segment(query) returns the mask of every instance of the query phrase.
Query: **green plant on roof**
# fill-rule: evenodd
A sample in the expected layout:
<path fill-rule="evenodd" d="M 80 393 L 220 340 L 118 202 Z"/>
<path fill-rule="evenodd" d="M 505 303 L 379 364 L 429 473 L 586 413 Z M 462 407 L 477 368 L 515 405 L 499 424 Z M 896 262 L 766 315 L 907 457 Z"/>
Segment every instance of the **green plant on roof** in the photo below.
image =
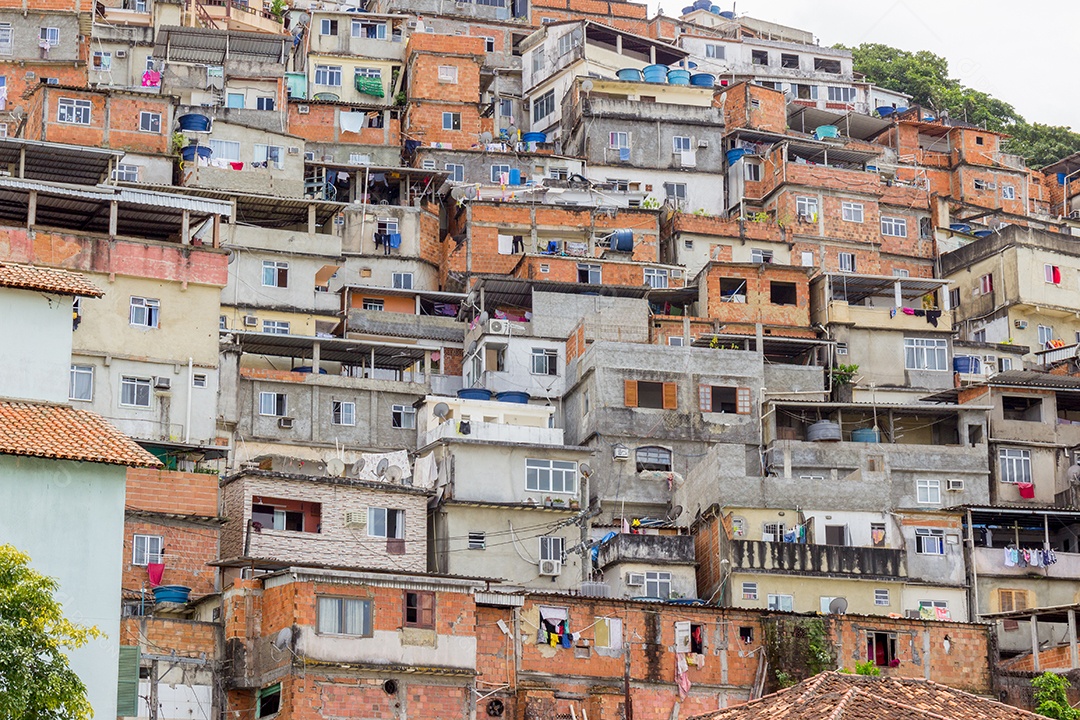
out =
<path fill-rule="evenodd" d="M 859 369 L 858 364 L 840 364 L 830 369 L 830 374 L 832 378 L 834 385 L 842 386 L 851 384 Z"/>

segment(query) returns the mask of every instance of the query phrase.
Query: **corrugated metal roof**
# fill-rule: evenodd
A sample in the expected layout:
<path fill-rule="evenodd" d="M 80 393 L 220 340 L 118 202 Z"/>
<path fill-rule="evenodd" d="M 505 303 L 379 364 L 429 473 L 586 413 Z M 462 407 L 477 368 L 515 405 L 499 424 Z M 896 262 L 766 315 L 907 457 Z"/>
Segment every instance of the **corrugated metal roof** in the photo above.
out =
<path fill-rule="evenodd" d="M 198 215 L 208 215 L 217 214 L 229 216 L 232 210 L 231 203 L 211 199 L 190 197 L 173 193 L 156 192 L 115 186 L 97 186 L 92 188 L 32 181 L 13 178 L 0 177 L 0 187 L 6 187 L 38 191 L 39 196 L 44 195 L 108 202 L 115 200 L 124 203 L 147 206 L 159 209 L 163 207 L 189 211 Z"/>
<path fill-rule="evenodd" d="M 4 137 L 0 139 L 0 167 L 6 167 L 12 177 L 19 177 L 21 163 L 23 179 L 85 185 L 95 185 L 106 180 L 112 160 L 118 161 L 126 154 L 122 151 Z"/>

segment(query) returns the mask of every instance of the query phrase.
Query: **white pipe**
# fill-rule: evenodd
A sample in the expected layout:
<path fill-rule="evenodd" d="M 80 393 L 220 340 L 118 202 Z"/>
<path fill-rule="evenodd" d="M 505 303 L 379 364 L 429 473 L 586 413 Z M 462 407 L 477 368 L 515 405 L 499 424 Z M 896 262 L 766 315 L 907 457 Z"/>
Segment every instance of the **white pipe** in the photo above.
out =
<path fill-rule="evenodd" d="M 193 358 L 189 356 L 187 398 L 185 420 L 185 444 L 190 444 L 190 429 L 192 405 L 192 399 L 194 386 L 193 363 Z"/>

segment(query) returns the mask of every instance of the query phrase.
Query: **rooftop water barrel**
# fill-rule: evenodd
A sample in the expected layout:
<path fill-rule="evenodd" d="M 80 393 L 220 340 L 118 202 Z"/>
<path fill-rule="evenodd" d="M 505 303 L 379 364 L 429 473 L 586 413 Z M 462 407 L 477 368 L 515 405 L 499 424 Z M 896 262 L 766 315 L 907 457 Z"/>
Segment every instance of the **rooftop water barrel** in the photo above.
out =
<path fill-rule="evenodd" d="M 690 73 L 688 70 L 676 69 L 672 69 L 667 71 L 667 83 L 674 85 L 690 85 Z"/>
<path fill-rule="evenodd" d="M 189 113 L 180 116 L 177 120 L 181 131 L 200 132 L 207 132 L 210 130 L 211 120 L 208 116 L 195 113 Z"/>
<path fill-rule="evenodd" d="M 971 226 L 967 224 L 961 223 L 953 223 L 949 226 L 952 231 L 968 234 L 972 233 L 971 232 Z"/>
<path fill-rule="evenodd" d="M 839 136 L 838 127 L 831 125 L 823 125 L 817 127 L 814 132 L 815 137 L 819 140 L 826 138 L 836 138 Z"/>
<path fill-rule="evenodd" d="M 697 63 L 696 63 L 692 61 L 685 61 L 684 66 L 687 69 L 692 70 L 698 67 Z"/>
<path fill-rule="evenodd" d="M 185 586 L 175 585 L 164 585 L 152 589 L 156 603 L 187 603 L 190 596 L 191 588 Z"/>
<path fill-rule="evenodd" d="M 516 168 L 511 168 L 509 171 L 509 185 L 516 186 L 521 184 L 521 173 L 520 169 Z"/>
<path fill-rule="evenodd" d="M 712 88 L 715 83 L 715 79 L 713 75 L 709 73 L 695 73 L 690 76 L 690 83 L 692 86 Z"/>
<path fill-rule="evenodd" d="M 954 357 L 953 362 L 953 367 L 954 371 L 962 374 L 977 373 L 981 371 L 981 359 L 975 356 L 959 355 Z"/>
<path fill-rule="evenodd" d="M 712 14 L 716 14 L 719 15 L 721 11 L 721 8 L 717 5 L 710 5 L 709 10 Z"/>
<path fill-rule="evenodd" d="M 522 134 L 521 139 L 524 142 L 537 142 L 541 143 L 546 142 L 546 133 L 540 132 L 528 132 Z"/>
<path fill-rule="evenodd" d="M 904 113 L 909 109 L 906 107 L 897 107 L 895 111 L 898 114 Z"/>
<path fill-rule="evenodd" d="M 668 68 L 663 65 L 647 65 L 642 72 L 644 81 L 650 83 L 665 83 L 667 79 L 667 74 Z"/>
<path fill-rule="evenodd" d="M 731 150 L 727 151 L 726 155 L 727 163 L 730 165 L 740 160 L 747 154 L 747 150 L 743 148 L 736 148 Z"/>
<path fill-rule="evenodd" d="M 883 118 L 887 117 L 893 114 L 896 110 L 891 106 L 880 106 L 876 108 L 876 110 L 879 116 Z"/>
<path fill-rule="evenodd" d="M 933 122 L 937 119 L 935 117 L 930 115 L 927 115 L 923 117 L 923 121 L 926 122 Z"/>
<path fill-rule="evenodd" d="M 879 434 L 878 430 L 870 428 L 854 429 L 851 434 L 851 442 L 872 443 L 879 443 Z"/>
<path fill-rule="evenodd" d="M 695 0 L 693 6 L 695 10 L 708 10 L 712 4 L 710 0 Z"/>
<path fill-rule="evenodd" d="M 338 94 L 331 92 L 321 92 L 314 94 L 313 99 L 323 101 L 337 101 L 340 99 Z"/>
<path fill-rule="evenodd" d="M 616 71 L 616 75 L 619 80 L 635 82 L 641 82 L 642 78 L 642 74 L 640 70 L 636 68 L 624 68 Z"/>
<path fill-rule="evenodd" d="M 196 156 L 207 159 L 211 158 L 212 152 L 211 147 L 205 146 L 193 145 L 189 145 L 181 148 L 181 156 L 184 161 L 189 162 L 194 161 Z"/>
<path fill-rule="evenodd" d="M 732 11 L 723 11 L 719 13 L 720 16 L 725 18 L 731 20 L 735 19 L 735 13 Z"/>
<path fill-rule="evenodd" d="M 505 391 L 496 394 L 496 399 L 501 402 L 515 403 L 520 404 L 527 404 L 529 400 L 529 393 L 522 391 Z"/>
<path fill-rule="evenodd" d="M 632 252 L 633 248 L 633 231 L 630 229 L 618 229 L 612 234 L 610 246 L 612 250 L 620 252 Z"/>
<path fill-rule="evenodd" d="M 994 232 L 990 230 L 978 230 L 973 233 L 975 237 L 980 238 L 985 238 L 991 236 Z"/>
<path fill-rule="evenodd" d="M 840 426 L 835 422 L 827 420 L 823 420 L 810 425 L 807 430 L 806 436 L 808 441 L 816 442 L 829 441 L 841 441 L 841 433 Z"/>
<path fill-rule="evenodd" d="M 694 10 L 693 6 L 686 6 L 682 8 L 682 15 L 686 15 L 694 11 Z"/>
<path fill-rule="evenodd" d="M 462 399 L 471 400 L 490 400 L 492 396 L 492 391 L 482 388 L 463 388 L 457 391 L 457 396 Z"/>

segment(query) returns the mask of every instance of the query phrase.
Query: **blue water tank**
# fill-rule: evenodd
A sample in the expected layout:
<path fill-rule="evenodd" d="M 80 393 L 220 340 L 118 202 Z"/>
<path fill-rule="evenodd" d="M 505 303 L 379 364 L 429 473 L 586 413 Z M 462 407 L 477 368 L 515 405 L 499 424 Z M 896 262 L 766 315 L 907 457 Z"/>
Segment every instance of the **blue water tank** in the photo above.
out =
<path fill-rule="evenodd" d="M 632 252 L 633 248 L 633 230 L 629 229 L 618 229 L 612 234 L 610 246 L 612 250 L 620 252 Z"/>
<path fill-rule="evenodd" d="M 735 19 L 736 15 L 733 11 L 723 11 L 719 13 L 720 16 L 731 20 Z"/>
<path fill-rule="evenodd" d="M 497 401 L 521 404 L 527 404 L 530 398 L 529 393 L 522 391 L 506 391 L 495 394 Z"/>
<path fill-rule="evenodd" d="M 721 11 L 721 8 L 717 5 L 710 5 L 709 10 L 712 14 L 716 14 L 719 15 Z"/>
<path fill-rule="evenodd" d="M 689 70 L 675 69 L 668 70 L 666 75 L 668 83 L 674 85 L 689 85 L 691 76 Z"/>
<path fill-rule="evenodd" d="M 516 186 L 521 184 L 521 173 L 520 169 L 516 168 L 511 168 L 509 171 L 509 185 Z"/>
<path fill-rule="evenodd" d="M 895 111 L 898 115 L 899 114 L 907 112 L 908 108 L 906 107 L 897 107 Z"/>
<path fill-rule="evenodd" d="M 682 15 L 686 15 L 689 14 L 694 11 L 694 7 L 692 6 L 686 6 L 682 8 Z"/>
<path fill-rule="evenodd" d="M 872 443 L 879 443 L 879 434 L 878 430 L 870 428 L 862 428 L 851 431 L 851 442 Z"/>
<path fill-rule="evenodd" d="M 211 148 L 207 146 L 189 145 L 181 148 L 181 159 L 187 162 L 195 161 L 196 156 L 206 159 L 210 158 L 212 154 Z"/>
<path fill-rule="evenodd" d="M 652 83 L 665 83 L 667 79 L 667 74 L 668 68 L 663 65 L 654 65 L 647 65 L 642 71 L 645 82 Z"/>
<path fill-rule="evenodd" d="M 1067 174 L 1063 172 L 1059 172 L 1057 175 L 1057 182 L 1061 185 L 1065 185 Z"/>
<path fill-rule="evenodd" d="M 641 82 L 642 78 L 642 74 L 640 70 L 636 68 L 624 68 L 616 71 L 616 75 L 619 80 L 635 82 Z"/>
<path fill-rule="evenodd" d="M 546 133 L 540 132 L 526 132 L 521 135 L 521 140 L 524 142 L 535 142 L 542 143 L 546 142 Z"/>
<path fill-rule="evenodd" d="M 815 137 L 819 140 L 827 138 L 836 138 L 840 135 L 837 127 L 832 125 L 823 125 L 817 127 L 814 132 Z"/>
<path fill-rule="evenodd" d="M 994 231 L 988 230 L 978 230 L 973 232 L 974 236 L 978 238 L 986 238 L 992 235 Z"/>
<path fill-rule="evenodd" d="M 840 441 L 842 438 L 839 424 L 833 421 L 823 420 L 814 423 L 807 428 L 806 436 L 807 440 L 812 442 L 833 441 Z"/>
<path fill-rule="evenodd" d="M 876 110 L 879 116 L 883 118 L 887 117 L 891 115 L 895 112 L 895 108 L 891 106 L 880 106 L 876 108 Z"/>
<path fill-rule="evenodd" d="M 181 131 L 200 132 L 207 132 L 210 130 L 211 120 L 208 116 L 194 113 L 189 113 L 180 116 L 177 120 Z"/>
<path fill-rule="evenodd" d="M 695 73 L 690 76 L 690 83 L 692 86 L 713 88 L 715 84 L 715 77 L 709 73 Z"/>
<path fill-rule="evenodd" d="M 185 586 L 175 585 L 169 585 L 153 588 L 155 602 L 162 603 L 187 603 L 190 596 L 191 588 Z"/>
<path fill-rule="evenodd" d="M 463 388 L 457 391 L 457 396 L 462 399 L 471 400 L 490 400 L 492 396 L 492 391 L 482 388 Z"/>
<path fill-rule="evenodd" d="M 695 0 L 693 6 L 695 10 L 708 10 L 712 4 L 710 0 Z"/>
<path fill-rule="evenodd" d="M 954 357 L 953 362 L 953 367 L 954 371 L 962 374 L 977 373 L 981 372 L 981 362 L 980 358 L 973 356 L 959 355 Z"/>
<path fill-rule="evenodd" d="M 962 223 L 953 223 L 949 226 L 952 231 L 961 233 L 970 234 L 972 229 L 970 225 Z"/>

